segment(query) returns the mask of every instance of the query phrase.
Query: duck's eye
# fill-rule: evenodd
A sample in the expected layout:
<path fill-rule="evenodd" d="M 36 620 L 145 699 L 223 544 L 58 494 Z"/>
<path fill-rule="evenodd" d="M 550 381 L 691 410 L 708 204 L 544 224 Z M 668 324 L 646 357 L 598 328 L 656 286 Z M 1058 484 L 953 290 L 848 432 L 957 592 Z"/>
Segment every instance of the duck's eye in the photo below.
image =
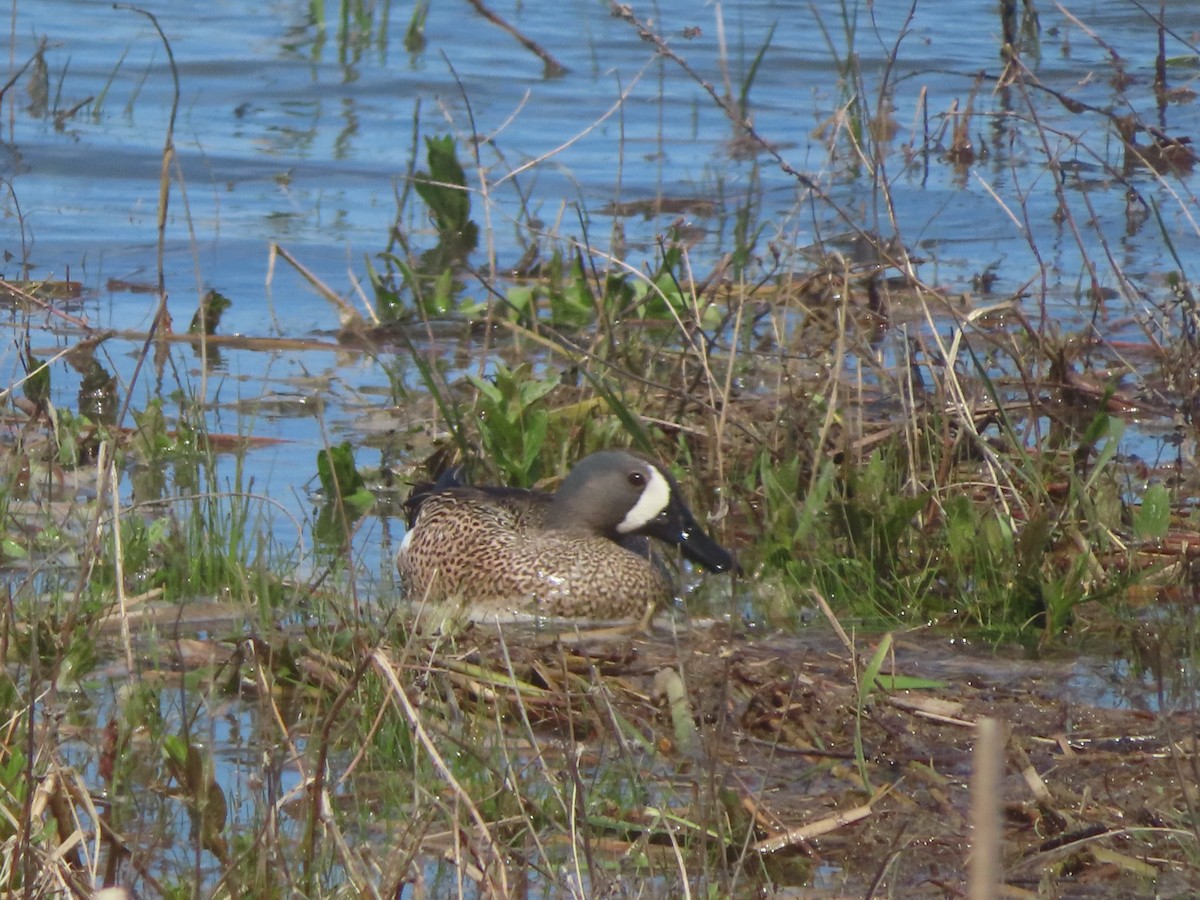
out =
<path fill-rule="evenodd" d="M 628 481 L 631 485 L 639 488 L 644 486 L 646 482 L 646 478 L 643 472 L 638 471 L 629 473 L 628 477 Z"/>

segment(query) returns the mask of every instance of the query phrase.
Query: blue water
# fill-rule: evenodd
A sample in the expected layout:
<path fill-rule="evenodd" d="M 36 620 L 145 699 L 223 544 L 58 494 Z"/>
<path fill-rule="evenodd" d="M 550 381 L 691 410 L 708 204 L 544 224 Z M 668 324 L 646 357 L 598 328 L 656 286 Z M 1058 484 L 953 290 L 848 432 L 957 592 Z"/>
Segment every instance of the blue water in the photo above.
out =
<path fill-rule="evenodd" d="M 390 4 L 388 28 L 377 11 L 369 37 L 340 53 L 335 7 L 323 29 L 311 21 L 308 3 L 215 3 L 203 10 L 172 2 L 148 3 L 171 43 L 181 79 L 175 139 L 187 200 L 176 189 L 168 231 L 168 284 L 178 319 L 194 309 L 198 285 L 216 286 L 236 300 L 225 323 L 232 332 L 262 334 L 268 241 L 281 241 L 338 291 L 348 292 L 365 256 L 382 250 L 395 215 L 394 185 L 409 163 L 417 108 L 421 133 L 488 137 L 479 155 L 490 185 L 529 160 L 543 160 L 517 179 L 537 216 L 579 237 L 573 203 L 595 212 L 613 200 L 711 195 L 718 181 L 735 197 L 753 165 L 728 154 L 733 126 L 700 87 L 600 3 L 580 0 L 545 11 L 531 4 L 496 9 L 570 68 L 566 77 L 545 79 L 540 61 L 465 6 L 435 3 L 427 22 L 425 51 L 412 56 L 401 47 L 410 9 Z M 676 2 L 638 9 L 705 80 L 723 89 L 717 14 L 723 14 L 727 67 L 734 94 L 773 26 L 771 42 L 749 95 L 754 125 L 796 167 L 821 181 L 861 226 L 919 243 L 938 258 L 938 277 L 950 285 L 999 257 L 1014 288 L 1036 267 L 1021 227 L 1011 216 L 1025 200 L 1032 241 L 1057 269 L 1051 281 L 1074 284 L 1081 254 L 1052 218 L 1056 202 L 1026 101 L 1015 88 L 999 95 L 989 79 L 978 85 L 973 133 L 990 154 L 963 173 L 932 155 L 904 165 L 902 145 L 921 146 L 926 115 L 935 130 L 954 99 L 965 107 L 977 71 L 999 75 L 998 21 L 989 8 L 958 13 L 951 29 L 939 4 L 919 5 L 902 41 L 899 12 L 861 5 L 851 40 L 838 3 L 817 4 L 832 51 L 807 8 L 759 2 L 704 8 Z M 164 49 L 146 17 L 101 3 L 41 0 L 17 5 L 13 61 L 23 63 L 44 35 L 52 107 L 60 110 L 99 96 L 56 129 L 52 116 L 30 117 L 23 81 L 7 95 L 4 135 L 14 157 L 5 169 L 34 242 L 31 260 L 41 274 L 70 272 L 97 293 L 94 324 L 143 327 L 149 301 L 102 295 L 108 277 L 152 280 L 158 179 L 172 87 Z M 1146 269 L 1164 266 L 1163 241 L 1150 229 L 1124 236 L 1123 187 L 1102 172 L 1093 152 L 1118 165 L 1120 148 L 1097 115 L 1073 114 L 1034 91 L 1031 97 L 1042 126 L 1082 137 L 1083 149 L 1064 136 L 1054 154 L 1092 166 L 1098 182 L 1088 186 L 1101 234 Z M 896 132 L 884 161 L 894 189 L 895 227 L 844 139 L 834 160 L 814 134 L 844 107 L 849 90 L 841 68 L 852 49 L 873 107 L 889 53 L 899 55 L 890 75 Z M 1041 57 L 1025 57 L 1040 79 L 1077 100 L 1122 112 L 1132 97 L 1148 121 L 1157 121 L 1149 87 L 1116 93 L 1106 51 L 1055 12 L 1043 9 Z M 1109 0 L 1080 14 L 1124 60 L 1128 74 L 1148 87 L 1156 37 L 1150 22 L 1129 3 Z M 1162 183 L 1143 171 L 1134 186 L 1161 202 L 1182 258 L 1196 248 L 1187 182 Z M 328 306 L 279 270 L 274 290 L 288 296 L 277 329 L 291 335 L 330 325 Z M 520 255 L 511 235 L 519 201 L 512 179 L 489 191 L 493 206 L 475 214 L 492 222 L 499 261 Z M 764 220 L 786 230 L 798 192 L 794 181 L 760 155 Z M 1162 125 L 1175 134 L 1193 134 L 1199 121 L 1194 103 L 1168 107 Z M 661 223 L 630 226 L 632 239 L 651 238 Z"/>

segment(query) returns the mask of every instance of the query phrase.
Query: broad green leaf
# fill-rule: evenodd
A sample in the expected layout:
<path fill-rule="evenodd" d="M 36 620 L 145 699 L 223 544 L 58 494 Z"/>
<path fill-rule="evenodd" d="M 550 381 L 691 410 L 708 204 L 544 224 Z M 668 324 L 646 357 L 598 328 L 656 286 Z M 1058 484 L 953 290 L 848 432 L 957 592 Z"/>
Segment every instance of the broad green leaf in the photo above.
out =
<path fill-rule="evenodd" d="M 1162 539 L 1168 531 L 1170 519 L 1170 499 L 1168 490 L 1162 483 L 1156 482 L 1148 487 L 1143 497 L 1142 503 L 1136 510 L 1134 516 L 1134 533 L 1140 539 Z"/>

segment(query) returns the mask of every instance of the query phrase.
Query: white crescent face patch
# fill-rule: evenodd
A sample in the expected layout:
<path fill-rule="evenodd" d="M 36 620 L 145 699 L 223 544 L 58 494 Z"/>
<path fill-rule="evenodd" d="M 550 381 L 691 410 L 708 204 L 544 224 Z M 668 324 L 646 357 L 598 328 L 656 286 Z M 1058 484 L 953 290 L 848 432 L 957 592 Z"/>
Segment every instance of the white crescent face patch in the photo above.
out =
<path fill-rule="evenodd" d="M 616 527 L 616 531 L 621 534 L 627 534 L 635 532 L 644 527 L 668 507 L 671 499 L 671 486 L 664 476 L 655 466 L 648 466 L 646 483 L 638 500 Z"/>

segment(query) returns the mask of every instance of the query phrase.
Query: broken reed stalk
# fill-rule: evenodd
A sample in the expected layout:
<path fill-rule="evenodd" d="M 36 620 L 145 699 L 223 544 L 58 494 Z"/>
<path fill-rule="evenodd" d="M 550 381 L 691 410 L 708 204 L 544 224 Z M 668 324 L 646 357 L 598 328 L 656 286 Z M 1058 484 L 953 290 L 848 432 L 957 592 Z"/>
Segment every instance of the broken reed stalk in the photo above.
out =
<path fill-rule="evenodd" d="M 157 220 L 158 231 L 157 248 L 158 305 L 151 323 L 145 344 L 138 356 L 120 409 L 116 418 L 116 424 L 120 426 L 127 414 L 134 392 L 133 388 L 138 379 L 154 337 L 170 325 L 165 286 L 165 235 L 170 188 L 170 170 L 174 156 L 173 135 L 181 97 L 179 77 L 171 45 L 154 14 L 141 8 L 122 4 L 114 4 L 114 8 L 132 11 L 149 19 L 163 43 L 168 60 L 173 82 L 172 104 L 165 136 L 160 170 L 159 197 Z M 165 350 L 160 348 L 159 358 L 163 356 Z"/>
<path fill-rule="evenodd" d="M 968 895 L 971 900 L 997 900 L 1002 882 L 1001 850 L 1001 808 L 1004 742 L 1002 725 L 998 720 L 984 717 L 977 722 L 977 742 L 974 750 L 970 800 L 971 850 L 968 866 Z"/>
<path fill-rule="evenodd" d="M 484 892 L 494 892 L 501 896 L 510 896 L 506 855 L 479 809 L 475 800 L 459 781 L 445 760 L 426 728 L 420 714 L 410 700 L 390 660 L 380 650 L 374 650 L 368 657 L 386 685 L 394 701 L 399 707 L 413 729 L 416 740 L 423 747 L 431 762 L 478 829 L 478 837 L 483 845 L 475 849 L 486 849 L 492 860 L 483 873 L 485 879 Z"/>
<path fill-rule="evenodd" d="M 485 18 L 512 36 L 528 50 L 540 58 L 543 62 L 545 75 L 551 77 L 561 76 L 567 72 L 567 68 L 560 63 L 547 51 L 536 42 L 526 36 L 509 23 L 483 4 L 480 0 L 467 0 Z"/>

